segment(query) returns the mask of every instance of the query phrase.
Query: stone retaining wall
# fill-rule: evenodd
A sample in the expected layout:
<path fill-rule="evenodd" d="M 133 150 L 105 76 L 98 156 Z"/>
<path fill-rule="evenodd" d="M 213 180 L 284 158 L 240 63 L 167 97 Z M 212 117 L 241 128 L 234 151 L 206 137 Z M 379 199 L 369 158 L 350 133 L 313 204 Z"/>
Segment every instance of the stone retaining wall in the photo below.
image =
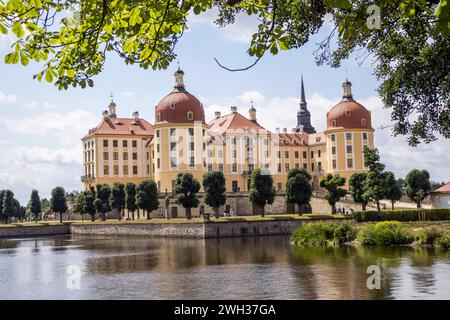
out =
<path fill-rule="evenodd" d="M 63 225 L 36 226 L 18 227 L 0 227 L 0 238 L 28 237 L 37 236 L 49 236 L 62 235 L 66 235 L 70 233 L 70 227 L 67 223 Z"/>

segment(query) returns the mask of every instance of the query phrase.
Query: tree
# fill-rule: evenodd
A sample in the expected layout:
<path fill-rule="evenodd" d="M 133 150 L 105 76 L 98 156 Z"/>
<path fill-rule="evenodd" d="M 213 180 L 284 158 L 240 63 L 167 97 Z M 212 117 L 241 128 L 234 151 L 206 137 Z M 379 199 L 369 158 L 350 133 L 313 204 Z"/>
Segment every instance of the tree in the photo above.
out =
<path fill-rule="evenodd" d="M 12 51 L 5 56 L 5 63 L 28 65 L 31 59 L 43 67 L 34 77 L 40 81 L 44 79 L 55 84 L 59 89 L 66 89 L 70 86 L 93 86 L 93 77 L 102 71 L 107 54 L 115 53 L 128 64 L 136 64 L 145 69 L 166 69 L 176 57 L 176 44 L 188 28 L 189 15 L 204 15 L 206 10 L 213 8 L 218 12 L 215 23 L 221 27 L 235 23 L 237 16 L 244 13 L 250 15 L 259 24 L 251 38 L 247 53 L 255 60 L 246 67 L 235 69 L 226 67 L 216 60 L 219 66 L 232 71 L 241 71 L 249 69 L 268 53 L 275 55 L 284 50 L 296 49 L 306 44 L 312 35 L 317 34 L 326 21 L 332 21 L 333 25 L 329 34 L 317 47 L 315 54 L 317 63 L 337 67 L 352 54 L 357 52 L 360 64 L 371 55 L 376 63 L 375 74 L 381 81 L 379 92 L 386 107 L 391 109 L 395 133 L 409 135 L 410 144 L 436 139 L 436 133 L 450 138 L 449 81 L 447 63 L 450 59 L 449 20 L 448 0 L 414 0 L 378 1 L 374 3 L 363 0 L 309 1 L 263 0 L 258 1 L 226 0 L 220 1 L 212 0 L 172 1 L 151 0 L 138 2 L 121 0 L 115 1 L 100 0 L 82 1 L 79 9 L 73 10 L 74 0 L 50 0 L 46 1 L 10 1 L 0 6 L 0 33 L 11 33 L 18 38 L 12 46 Z M 409 117 L 413 112 L 418 117 Z"/>
<path fill-rule="evenodd" d="M 106 213 L 110 211 L 111 209 L 109 199 L 110 199 L 111 189 L 108 184 L 97 184 L 96 187 L 96 197 L 94 201 L 94 205 L 102 221 L 106 221 Z"/>
<path fill-rule="evenodd" d="M 3 190 L 2 212 L 2 219 L 3 223 L 8 224 L 10 220 L 10 219 L 14 214 L 15 210 L 14 199 L 14 193 L 10 190 Z"/>
<path fill-rule="evenodd" d="M 402 191 L 397 181 L 393 172 L 387 171 L 386 173 L 385 171 L 386 186 L 387 190 L 386 191 L 386 199 L 391 201 L 392 210 L 396 209 L 395 208 L 395 202 L 401 199 L 402 195 Z"/>
<path fill-rule="evenodd" d="M 225 193 L 226 191 L 225 182 L 225 178 L 223 172 L 219 171 L 211 171 L 213 172 L 208 172 L 203 175 L 204 200 L 204 202 L 212 208 L 214 212 L 216 218 L 219 218 L 219 208 L 226 203 L 226 197 Z"/>
<path fill-rule="evenodd" d="M 147 215 L 147 219 L 151 219 L 151 212 L 159 208 L 159 206 L 157 185 L 155 181 L 150 179 L 148 179 L 143 181 L 137 186 L 136 191 L 136 203 L 137 207 L 143 209 Z"/>
<path fill-rule="evenodd" d="M 332 209 L 332 214 L 336 214 L 336 204 L 340 199 L 346 195 L 347 191 L 341 187 L 345 185 L 346 179 L 337 174 L 334 175 L 329 173 L 319 183 L 320 187 L 326 189 L 325 196 L 324 196 L 330 205 Z"/>
<path fill-rule="evenodd" d="M 41 201 L 37 190 L 32 190 L 31 197 L 30 195 L 30 200 L 28 204 L 30 211 L 33 215 L 33 219 L 34 219 L 36 223 L 39 218 L 42 211 L 41 208 Z"/>
<path fill-rule="evenodd" d="M 366 178 L 366 173 L 355 173 L 350 177 L 349 181 L 350 193 L 355 203 L 361 203 L 362 209 L 364 212 L 366 209 L 367 202 L 363 197 L 363 191 L 364 193 L 363 185 L 364 181 Z"/>
<path fill-rule="evenodd" d="M 74 206 L 74 211 L 80 214 L 82 218 L 82 221 L 84 221 L 84 214 L 86 213 L 85 208 L 86 207 L 85 200 L 86 194 L 85 192 L 81 192 L 76 195 Z"/>
<path fill-rule="evenodd" d="M 287 202 L 297 204 L 299 209 L 299 215 L 302 215 L 304 211 L 303 209 L 305 205 L 309 204 L 312 196 L 312 187 L 310 181 L 312 177 L 304 168 L 300 169 L 294 168 L 289 171 L 287 175 L 286 192 Z"/>
<path fill-rule="evenodd" d="M 405 192 L 408 197 L 417 204 L 417 208 L 421 208 L 421 204 L 425 197 L 431 192 L 430 176 L 427 170 L 422 170 L 414 169 L 408 173 L 405 179 Z"/>
<path fill-rule="evenodd" d="M 199 206 L 199 201 L 196 194 L 200 191 L 200 183 L 194 178 L 192 174 L 188 173 L 178 173 L 176 180 L 176 184 L 174 189 L 175 195 L 175 202 L 180 205 L 182 205 L 185 209 L 187 219 L 191 219 L 191 208 L 195 208 Z"/>
<path fill-rule="evenodd" d="M 114 209 L 118 210 L 119 214 L 119 220 L 121 220 L 125 206 L 126 195 L 125 192 L 125 185 L 121 183 L 114 183 L 111 192 L 110 205 L 112 209 Z"/>
<path fill-rule="evenodd" d="M 5 223 L 6 217 L 6 213 L 4 216 L 4 212 L 3 205 L 4 195 L 6 191 L 7 190 L 0 190 L 0 221 L 3 223 Z"/>
<path fill-rule="evenodd" d="M 136 204 L 136 186 L 135 184 L 130 182 L 131 183 L 127 183 L 125 188 L 126 196 L 126 207 L 128 211 L 132 213 L 132 221 L 135 218 L 134 213 L 136 210 L 137 209 Z"/>
<path fill-rule="evenodd" d="M 66 201 L 66 196 L 64 188 L 58 186 L 53 189 L 51 193 L 50 206 L 51 210 L 56 213 L 59 213 L 60 217 L 60 223 L 62 223 L 62 216 L 67 210 L 68 209 Z"/>
<path fill-rule="evenodd" d="M 90 216 L 91 214 L 91 221 L 95 221 L 96 208 L 94 204 L 95 200 L 95 195 L 93 191 L 94 190 L 84 191 L 84 207 L 82 211 L 88 213 Z"/>
<path fill-rule="evenodd" d="M 380 162 L 380 157 L 377 149 L 372 149 L 365 147 L 364 152 L 364 156 L 365 166 L 369 169 L 367 173 L 366 178 L 363 183 L 363 197 L 367 202 L 372 201 L 376 203 L 377 207 L 378 220 L 381 216 L 381 210 L 380 201 L 386 198 L 386 194 L 388 188 L 386 184 L 386 175 L 384 171 L 385 165 Z"/>
<path fill-rule="evenodd" d="M 252 171 L 251 176 L 250 186 L 249 193 L 249 199 L 252 205 L 260 208 L 262 217 L 264 217 L 265 213 L 265 205 L 274 203 L 276 192 L 273 186 L 273 178 L 267 170 L 262 170 L 258 168 Z"/>

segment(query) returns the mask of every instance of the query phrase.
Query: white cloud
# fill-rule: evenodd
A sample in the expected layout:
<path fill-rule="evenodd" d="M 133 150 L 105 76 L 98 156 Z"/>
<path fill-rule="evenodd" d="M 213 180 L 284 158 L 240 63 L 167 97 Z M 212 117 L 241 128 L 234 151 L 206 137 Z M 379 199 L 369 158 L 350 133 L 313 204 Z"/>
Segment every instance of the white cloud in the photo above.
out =
<path fill-rule="evenodd" d="M 85 135 L 88 129 L 94 126 L 98 120 L 93 114 L 83 110 L 74 110 L 67 113 L 45 112 L 25 118 L 12 119 L 12 118 L 0 118 L 0 125 L 6 126 L 6 129 L 12 132 L 24 135 L 31 135 L 54 136 L 60 143 L 67 144 L 79 143 L 81 137 Z"/>
<path fill-rule="evenodd" d="M 134 92 L 130 91 L 126 90 L 128 91 L 121 91 L 120 94 L 121 96 L 128 97 L 134 96 Z"/>
<path fill-rule="evenodd" d="M 9 103 L 13 103 L 17 102 L 17 97 L 14 95 L 10 95 L 4 94 L 4 93 L 0 91 L 0 102 Z"/>
<path fill-rule="evenodd" d="M 34 111 L 39 110 L 52 110 L 57 108 L 57 105 L 55 104 L 48 103 L 47 101 L 41 102 L 33 101 L 32 101 L 22 104 L 24 107 Z"/>

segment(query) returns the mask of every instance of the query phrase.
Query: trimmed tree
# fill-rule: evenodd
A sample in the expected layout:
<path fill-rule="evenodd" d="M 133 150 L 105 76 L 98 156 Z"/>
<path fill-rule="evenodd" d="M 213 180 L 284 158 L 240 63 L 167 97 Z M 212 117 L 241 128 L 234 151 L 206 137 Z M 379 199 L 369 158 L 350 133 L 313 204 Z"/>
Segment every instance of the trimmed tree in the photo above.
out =
<path fill-rule="evenodd" d="M 93 191 L 91 190 L 89 191 L 85 191 L 84 200 L 84 205 L 83 212 L 85 212 L 91 216 L 91 221 L 95 221 L 96 208 L 95 207 L 94 203 L 95 199 L 95 195 Z"/>
<path fill-rule="evenodd" d="M 158 196 L 158 192 L 157 185 L 155 181 L 150 179 L 148 179 L 141 182 L 136 188 L 136 203 L 137 207 L 143 210 L 146 214 L 148 220 L 151 219 L 151 212 L 159 208 Z"/>
<path fill-rule="evenodd" d="M 125 205 L 127 210 L 132 213 L 132 220 L 136 219 L 134 214 L 137 208 L 136 205 L 136 186 L 135 184 L 130 182 L 126 184 L 125 190 L 126 196 L 125 201 Z"/>
<path fill-rule="evenodd" d="M 312 195 L 312 186 L 310 182 L 312 178 L 310 174 L 304 169 L 293 168 L 289 171 L 287 175 L 286 190 L 286 194 L 287 202 L 297 204 L 300 216 L 304 213 L 304 206 L 310 203 Z"/>
<path fill-rule="evenodd" d="M 346 179 L 338 174 L 334 175 L 330 173 L 320 181 L 320 187 L 326 189 L 325 196 L 324 196 L 330 205 L 332 209 L 332 214 L 336 214 L 336 204 L 340 199 L 346 195 L 347 191 L 341 187 L 345 185 Z"/>
<path fill-rule="evenodd" d="M 273 178 L 270 174 L 268 170 L 262 170 L 258 168 L 252 171 L 251 178 L 249 193 L 249 199 L 253 206 L 255 206 L 261 209 L 261 216 L 264 217 L 265 215 L 265 205 L 273 203 L 275 199 L 276 191 L 273 185 Z"/>
<path fill-rule="evenodd" d="M 366 167 L 370 170 L 368 170 L 366 178 L 363 183 L 363 198 L 367 201 L 372 201 L 376 203 L 377 209 L 377 214 L 379 220 L 381 216 L 381 210 L 380 201 L 386 198 L 386 193 L 388 190 L 386 183 L 386 174 L 384 171 L 385 165 L 381 163 L 378 151 L 376 148 L 372 149 L 365 147 L 364 152 L 364 158 Z"/>
<path fill-rule="evenodd" d="M 2 219 L 5 224 L 9 223 L 10 219 L 14 214 L 15 209 L 14 202 L 14 193 L 10 190 L 4 190 L 3 194 L 2 211 Z"/>
<path fill-rule="evenodd" d="M 55 213 L 59 213 L 60 217 L 60 223 L 62 223 L 62 216 L 67 210 L 68 209 L 66 200 L 66 196 L 64 188 L 58 186 L 53 189 L 51 193 L 50 206 L 51 210 Z"/>
<path fill-rule="evenodd" d="M 191 212 L 191 208 L 195 208 L 199 206 L 199 201 L 196 194 L 200 191 L 200 183 L 194 178 L 192 174 L 188 173 L 179 173 L 176 178 L 176 184 L 174 189 L 175 195 L 175 202 L 185 208 L 186 218 L 191 219 L 192 217 Z"/>
<path fill-rule="evenodd" d="M 106 184 L 97 184 L 96 187 L 96 197 L 94 201 L 94 205 L 96 209 L 96 210 L 99 214 L 102 221 L 106 221 L 106 213 L 110 211 L 111 209 L 109 200 L 110 198 L 111 192 L 111 188 Z"/>
<path fill-rule="evenodd" d="M 37 190 L 32 190 L 30 198 L 28 205 L 29 209 L 33 216 L 34 222 L 35 220 L 36 223 L 39 218 L 41 211 L 42 213 L 41 206 L 41 201 Z"/>
<path fill-rule="evenodd" d="M 226 203 L 226 197 L 225 193 L 226 191 L 225 182 L 225 178 L 222 171 L 213 171 L 212 172 L 208 172 L 203 175 L 203 185 L 205 193 L 204 194 L 204 202 L 212 208 L 214 212 L 216 218 L 219 218 L 219 208 Z"/>
<path fill-rule="evenodd" d="M 4 215 L 3 204 L 4 195 L 6 191 L 7 190 L 0 190 L 0 221 L 3 223 L 5 223 L 5 219 L 6 215 Z"/>
<path fill-rule="evenodd" d="M 414 169 L 408 173 L 405 179 L 405 193 L 410 199 L 416 203 L 418 209 L 421 207 L 421 204 L 424 199 L 431 191 L 430 176 L 427 170 L 422 170 Z"/>
<path fill-rule="evenodd" d="M 125 189 L 125 185 L 121 183 L 115 182 L 111 190 L 110 207 L 119 211 L 119 219 L 120 221 L 124 213 L 125 203 L 126 198 Z"/>
<path fill-rule="evenodd" d="M 76 196 L 74 204 L 74 211 L 80 214 L 82 218 L 82 221 L 84 221 L 85 207 L 85 192 L 79 192 Z"/>
<path fill-rule="evenodd" d="M 401 199 L 402 195 L 402 191 L 400 186 L 397 181 L 393 172 L 387 171 L 386 173 L 385 171 L 386 186 L 387 190 L 386 191 L 386 195 L 385 195 L 387 200 L 390 200 L 392 209 L 393 211 L 395 208 L 395 202 Z"/>
<path fill-rule="evenodd" d="M 366 173 L 355 173 L 349 178 L 350 193 L 355 203 L 360 203 L 362 207 L 362 210 L 365 211 L 366 209 L 367 202 L 363 197 L 364 190 L 363 185 L 364 181 L 366 178 Z"/>

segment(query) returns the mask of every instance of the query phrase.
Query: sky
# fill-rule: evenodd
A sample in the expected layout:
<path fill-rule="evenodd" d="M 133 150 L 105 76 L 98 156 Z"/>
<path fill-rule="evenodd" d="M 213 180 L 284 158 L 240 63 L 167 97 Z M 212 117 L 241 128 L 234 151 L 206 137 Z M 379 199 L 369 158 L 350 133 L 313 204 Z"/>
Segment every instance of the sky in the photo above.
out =
<path fill-rule="evenodd" d="M 252 33 L 257 29 L 253 17 L 241 16 L 234 25 L 221 29 L 212 23 L 215 12 L 190 18 L 190 28 L 180 40 L 176 49 L 185 77 L 186 89 L 198 97 L 204 105 L 207 121 L 213 118 L 214 111 L 229 112 L 230 106 L 234 105 L 247 117 L 251 99 L 257 111 L 258 122 L 270 130 L 295 127 L 300 93 L 300 77 L 303 72 L 308 107 L 311 113 L 313 126 L 320 132 L 326 127 L 326 112 L 341 100 L 343 82 L 347 74 L 353 85 L 353 97 L 372 112 L 372 124 L 375 129 L 375 143 L 387 170 L 393 171 L 397 177 L 403 177 L 414 168 L 429 170 L 432 180 L 450 181 L 450 142 L 444 139 L 412 148 L 406 142 L 405 136 L 392 137 L 391 128 L 379 129 L 391 124 L 389 110 L 384 109 L 376 90 L 379 84 L 373 73 L 373 68 L 369 60 L 360 65 L 354 55 L 337 69 L 316 65 L 313 54 L 318 44 L 329 32 L 329 23 L 302 48 L 264 57 L 256 66 L 245 72 L 230 72 L 220 68 L 215 62 L 214 57 L 228 67 L 234 68 L 248 66 L 253 60 L 246 53 Z M 9 50 L 11 39 L 0 35 L 0 189 L 11 189 L 18 200 L 26 205 L 32 189 L 37 189 L 42 197 L 49 197 L 53 187 L 60 185 L 68 191 L 81 190 L 82 160 L 82 137 L 101 121 L 101 112 L 107 108 L 112 92 L 119 117 L 131 117 L 133 111 L 139 111 L 140 116 L 154 123 L 154 108 L 161 99 L 173 89 L 173 73 L 178 66 L 175 62 L 165 71 L 141 70 L 138 66 L 127 66 L 114 54 L 109 55 L 103 72 L 94 78 L 95 87 L 83 89 L 73 88 L 62 92 L 51 84 L 35 80 L 31 77 L 39 70 L 39 66 L 31 63 L 28 67 L 3 64 L 3 57 Z"/>

